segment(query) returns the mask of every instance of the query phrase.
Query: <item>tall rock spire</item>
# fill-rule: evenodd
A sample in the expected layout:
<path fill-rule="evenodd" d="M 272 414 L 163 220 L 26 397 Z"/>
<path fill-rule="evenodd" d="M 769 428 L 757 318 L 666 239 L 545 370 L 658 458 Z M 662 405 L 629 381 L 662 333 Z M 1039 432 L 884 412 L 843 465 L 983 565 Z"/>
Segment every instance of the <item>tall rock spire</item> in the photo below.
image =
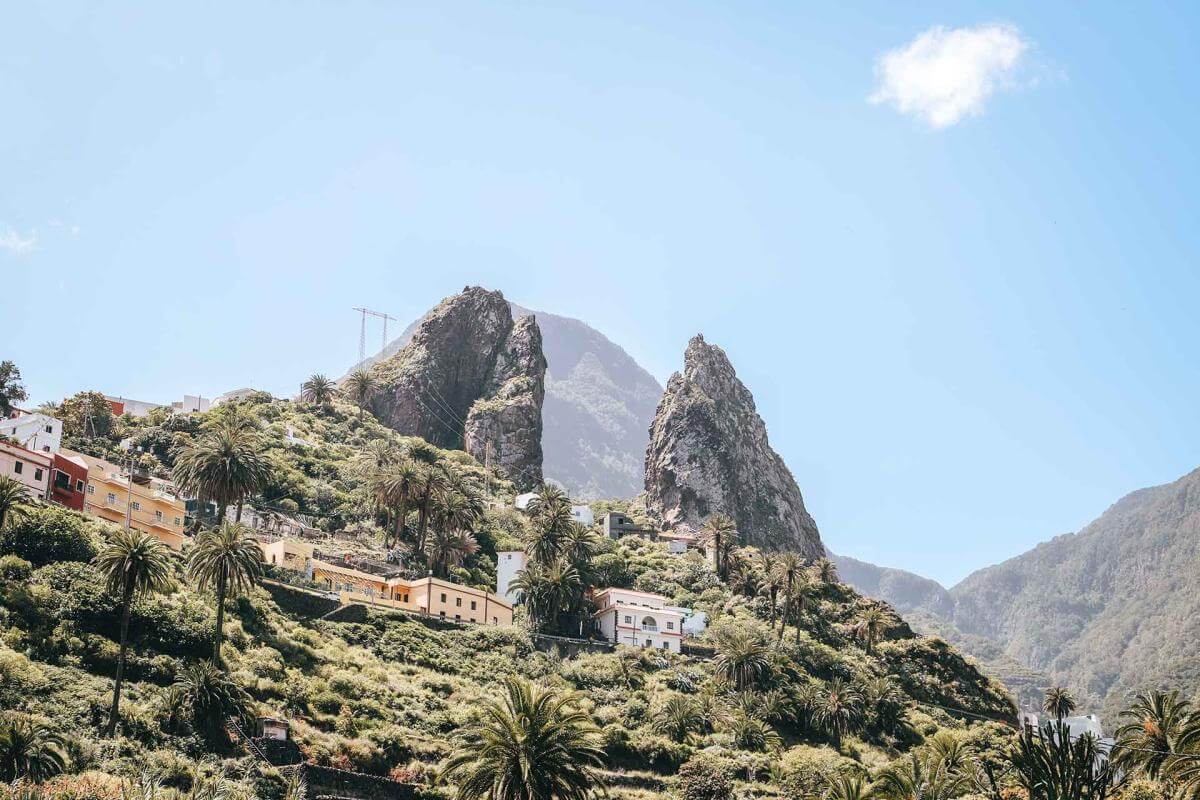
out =
<path fill-rule="evenodd" d="M 698 335 L 687 344 L 683 371 L 672 375 L 657 409 L 647 450 L 645 480 L 648 506 L 658 511 L 669 527 L 685 524 L 697 529 L 711 515 L 724 514 L 736 521 L 743 543 L 769 550 L 792 550 L 813 559 L 825 554 L 815 522 L 805 508 L 801 492 L 784 461 L 769 445 L 765 424 L 757 413 L 752 395 L 737 376 L 724 351 Z"/>

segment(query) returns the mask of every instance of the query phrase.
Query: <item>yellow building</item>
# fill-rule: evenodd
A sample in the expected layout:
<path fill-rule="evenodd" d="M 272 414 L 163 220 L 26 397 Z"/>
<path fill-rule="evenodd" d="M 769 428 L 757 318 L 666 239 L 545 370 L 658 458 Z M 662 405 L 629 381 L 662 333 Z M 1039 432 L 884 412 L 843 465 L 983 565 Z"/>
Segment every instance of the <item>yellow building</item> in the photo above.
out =
<path fill-rule="evenodd" d="M 299 572 L 307 572 L 313 559 L 315 547 L 310 543 L 292 539 L 279 538 L 272 541 L 263 534 L 259 533 L 258 543 L 262 554 L 262 559 L 265 563 Z"/>
<path fill-rule="evenodd" d="M 312 564 L 312 580 L 339 594 L 343 602 L 364 602 L 466 623 L 498 625 L 511 625 L 513 620 L 513 606 L 496 595 L 474 588 L 431 577 L 412 579 L 376 575 L 348 566 L 313 560 Z"/>
<path fill-rule="evenodd" d="M 89 455 L 63 450 L 64 455 L 80 458 L 87 464 L 88 474 L 84 506 L 85 513 L 98 517 L 122 527 L 126 524 L 127 514 L 131 527 L 151 534 L 174 550 L 181 550 L 185 541 L 186 517 L 185 502 L 178 497 L 172 484 L 135 471 L 131 481 L 128 469 Z"/>

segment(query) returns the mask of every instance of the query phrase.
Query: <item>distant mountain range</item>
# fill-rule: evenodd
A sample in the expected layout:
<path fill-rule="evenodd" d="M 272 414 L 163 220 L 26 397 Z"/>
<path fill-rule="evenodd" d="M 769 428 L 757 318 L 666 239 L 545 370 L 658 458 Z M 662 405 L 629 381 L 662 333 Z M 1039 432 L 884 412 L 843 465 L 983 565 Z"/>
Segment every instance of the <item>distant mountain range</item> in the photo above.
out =
<path fill-rule="evenodd" d="M 843 579 L 860 592 L 888 601 L 920 629 L 945 636 L 992 667 L 1001 678 L 1014 669 L 1026 669 L 1023 680 L 1059 683 L 1073 689 L 1084 707 L 1104 712 L 1110 720 L 1127 695 L 1144 688 L 1171 686 L 1188 693 L 1200 689 L 1200 469 L 1172 483 L 1136 491 L 1124 497 L 1078 533 L 1058 536 L 1015 558 L 975 572 L 949 590 L 927 578 L 842 557 L 836 559 Z"/>
<path fill-rule="evenodd" d="M 545 381 L 546 393 L 543 408 L 543 471 L 546 477 L 562 484 L 576 499 L 630 498 L 642 491 L 646 450 L 650 427 L 663 389 L 656 379 L 616 344 L 580 320 L 526 308 L 510 302 L 513 317 L 536 316 L 548 365 Z M 356 366 L 370 366 L 395 354 L 408 343 L 421 320 L 415 321 L 379 353 Z"/>

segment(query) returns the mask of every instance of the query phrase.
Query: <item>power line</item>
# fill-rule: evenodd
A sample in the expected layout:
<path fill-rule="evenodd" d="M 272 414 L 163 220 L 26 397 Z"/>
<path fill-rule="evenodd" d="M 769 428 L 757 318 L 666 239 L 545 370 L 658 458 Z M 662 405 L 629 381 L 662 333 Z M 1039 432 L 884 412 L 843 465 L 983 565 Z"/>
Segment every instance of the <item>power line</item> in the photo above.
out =
<path fill-rule="evenodd" d="M 440 404 L 447 412 L 451 414 L 452 418 L 465 425 L 466 421 L 456 413 L 452 406 L 445 399 L 437 389 L 435 385 L 431 383 L 426 387 L 433 393 Z"/>

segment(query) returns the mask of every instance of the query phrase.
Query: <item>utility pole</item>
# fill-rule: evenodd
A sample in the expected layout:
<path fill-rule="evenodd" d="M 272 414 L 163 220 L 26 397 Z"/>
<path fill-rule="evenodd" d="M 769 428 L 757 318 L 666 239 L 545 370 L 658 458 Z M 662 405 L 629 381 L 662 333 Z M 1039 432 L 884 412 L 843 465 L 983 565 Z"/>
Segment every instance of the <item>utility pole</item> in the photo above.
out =
<path fill-rule="evenodd" d="M 127 509 L 125 525 L 125 529 L 129 530 L 131 527 L 132 503 L 132 489 L 135 453 L 142 451 L 141 447 L 135 448 L 131 447 L 127 472 Z"/>

